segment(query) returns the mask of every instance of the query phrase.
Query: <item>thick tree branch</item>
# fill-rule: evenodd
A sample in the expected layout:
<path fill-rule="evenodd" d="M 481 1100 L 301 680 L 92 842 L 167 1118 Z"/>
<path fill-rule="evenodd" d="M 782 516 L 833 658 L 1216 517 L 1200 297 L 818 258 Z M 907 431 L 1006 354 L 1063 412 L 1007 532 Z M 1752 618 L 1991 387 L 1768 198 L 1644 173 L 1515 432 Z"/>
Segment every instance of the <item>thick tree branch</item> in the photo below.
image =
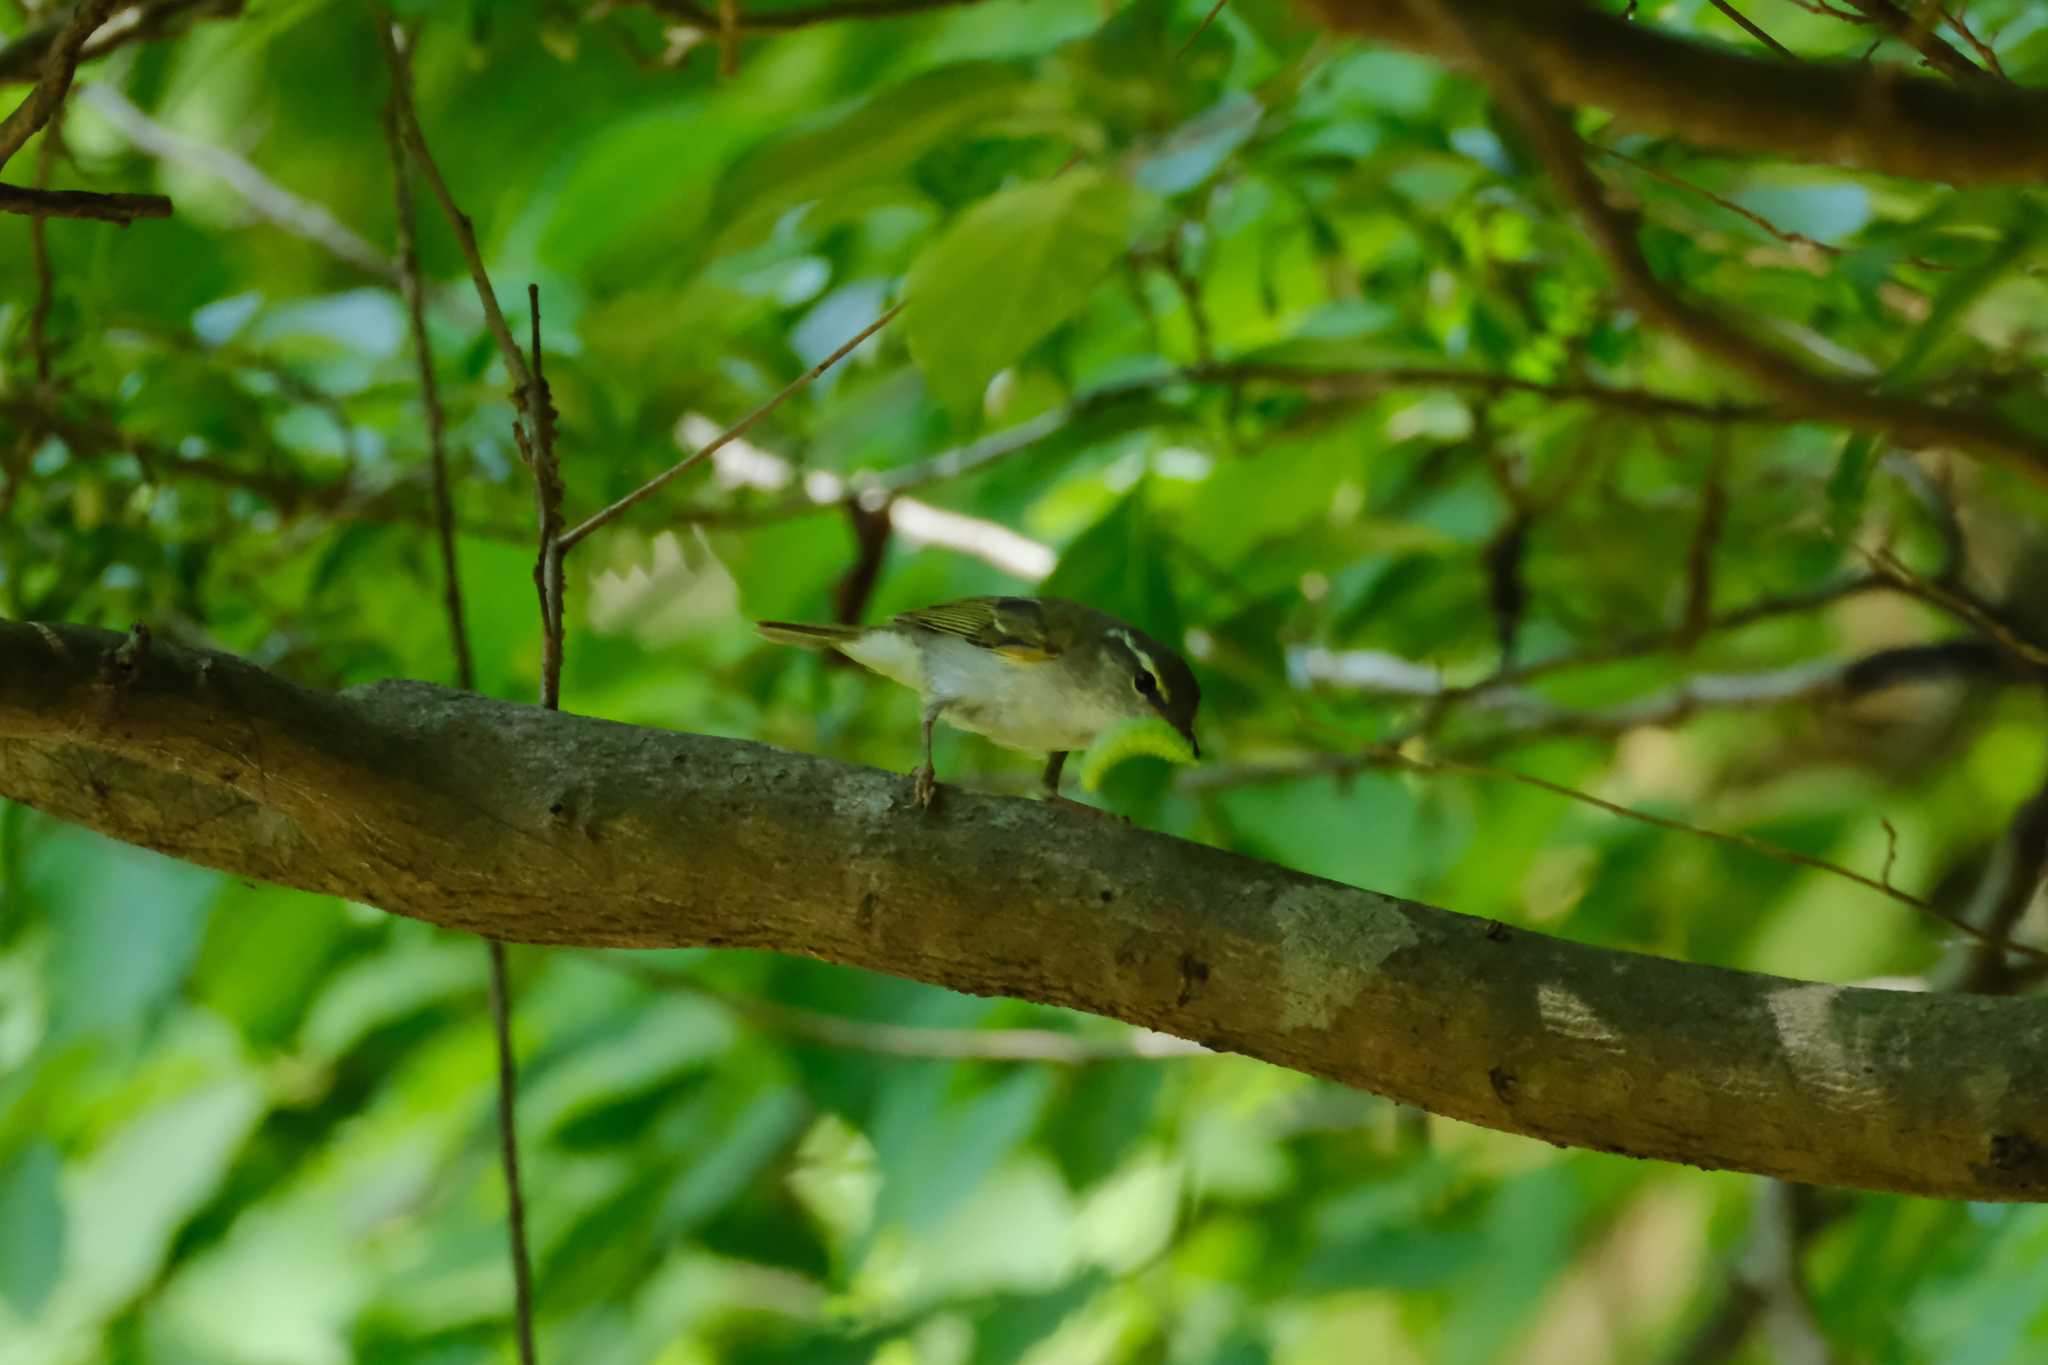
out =
<path fill-rule="evenodd" d="M 1608 108 L 1633 128 L 1709 147 L 1828 163 L 1959 185 L 2036 182 L 2048 176 L 2048 94 L 1977 80 L 1961 86 L 1862 63 L 1788 62 L 1681 37 L 1568 0 L 1455 0 L 1459 15 L 1488 24 L 1526 63 L 1544 95 L 1557 102 Z M 1374 38 L 1463 65 L 1469 60 L 1464 46 L 1412 10 L 1407 0 L 1304 0 L 1308 8 L 1334 29 Z"/>
<path fill-rule="evenodd" d="M 525 941 L 602 946 L 730 945 L 795 952 L 954 987 L 1083 1008 L 1344 1082 L 1464 1120 L 1562 1143 L 1809 1181 L 1968 1199 L 2048 1199 L 2048 1003 L 1832 987 L 1587 948 L 1402 901 L 1036 803 L 959 793 L 940 812 L 916 813 L 903 778 L 755 745 L 624 726 L 398 681 L 333 695 L 307 691 L 232 658 L 159 644 L 118 683 L 104 669 L 122 639 L 96 629 L 0 623 L 0 794 L 130 841 L 239 874 L 348 897 L 441 924 Z"/>

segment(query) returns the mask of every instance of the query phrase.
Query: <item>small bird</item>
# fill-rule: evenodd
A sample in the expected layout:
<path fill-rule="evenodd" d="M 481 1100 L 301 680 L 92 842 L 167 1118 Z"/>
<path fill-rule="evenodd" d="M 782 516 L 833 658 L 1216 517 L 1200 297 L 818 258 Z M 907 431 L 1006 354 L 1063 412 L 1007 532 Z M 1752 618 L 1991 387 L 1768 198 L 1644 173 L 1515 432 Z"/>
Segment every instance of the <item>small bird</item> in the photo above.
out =
<path fill-rule="evenodd" d="M 940 720 L 1009 748 L 1048 754 L 1043 780 L 1046 795 L 1057 800 L 1062 767 L 1070 750 L 1085 749 L 1110 726 L 1133 718 L 1162 717 L 1187 740 L 1196 757 L 1200 755 L 1192 727 L 1201 694 L 1194 676 L 1181 656 L 1145 633 L 1101 611 L 1063 599 L 998 596 L 966 598 L 900 614 L 881 627 L 757 622 L 759 633 L 777 643 L 836 650 L 878 674 L 918 691 L 923 701 L 923 761 L 915 773 L 917 803 L 928 808 L 937 791 L 932 755 L 932 726 Z"/>

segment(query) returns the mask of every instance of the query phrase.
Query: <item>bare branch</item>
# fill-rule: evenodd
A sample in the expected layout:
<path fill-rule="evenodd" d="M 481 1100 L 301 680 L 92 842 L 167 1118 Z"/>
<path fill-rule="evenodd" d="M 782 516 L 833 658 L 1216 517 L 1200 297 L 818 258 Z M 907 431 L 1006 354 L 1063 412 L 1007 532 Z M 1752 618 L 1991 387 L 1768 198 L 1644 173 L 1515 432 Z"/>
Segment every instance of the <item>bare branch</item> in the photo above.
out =
<path fill-rule="evenodd" d="M 85 42 L 113 8 L 115 0 L 82 0 L 56 35 L 43 59 L 38 80 L 20 104 L 0 124 L 0 169 L 55 115 L 71 85 Z"/>
<path fill-rule="evenodd" d="M 80 62 L 94 60 L 126 44 L 155 39 L 181 30 L 179 21 L 189 16 L 192 20 L 238 15 L 242 9 L 241 0 L 144 0 L 112 15 L 94 31 L 84 45 Z M 0 45 L 0 83 L 17 83 L 35 79 L 48 52 L 63 31 L 69 16 L 59 16 L 43 21 Z"/>
<path fill-rule="evenodd" d="M 1900 590 L 1943 610 L 1977 629 L 2017 659 L 2037 667 L 2048 667 L 2048 648 L 2027 639 L 1959 585 L 1931 580 L 1915 572 L 1888 549 L 1858 549 L 1877 573 Z"/>
<path fill-rule="evenodd" d="M 487 323 L 515 389 L 516 401 L 525 412 L 532 379 L 525 358 L 511 333 L 482 260 L 473 225 L 455 201 L 427 145 L 412 98 L 410 58 L 397 27 L 380 10 L 377 23 L 384 48 L 402 140 L 418 164 L 451 227 L 468 269 Z"/>
<path fill-rule="evenodd" d="M 741 435 L 791 397 L 802 390 L 900 314 L 904 306 L 900 301 L 799 377 L 711 441 L 627 495 L 599 511 L 560 537 L 561 550 L 565 554 L 590 534 L 605 525 Z"/>
<path fill-rule="evenodd" d="M 1581 155 L 1582 145 L 1567 122 L 1533 84 L 1502 38 L 1509 25 L 1486 28 L 1468 21 L 1469 0 L 1409 0 L 1441 18 L 1449 43 L 1459 43 L 1528 136 L 1532 147 L 1567 204 L 1576 211 L 1625 292 L 1643 312 L 1700 353 L 1730 368 L 1770 395 L 1789 413 L 1893 438 L 1907 445 L 1947 446 L 2004 466 L 2048 488 L 2048 442 L 1988 411 L 1937 407 L 1812 373 L 1785 354 L 1743 334 L 1720 317 L 1685 300 L 1658 281 L 1642 253 L 1629 220 L 1608 203 Z"/>
<path fill-rule="evenodd" d="M 405 302 L 428 423 L 437 535 L 443 565 L 444 599 L 461 688 L 474 690 L 474 675 L 457 568 L 453 510 L 445 450 L 445 425 L 425 322 L 423 293 L 413 232 L 406 131 L 409 125 L 414 149 L 462 233 L 468 224 L 454 209 L 427 152 L 411 110 L 409 68 L 394 27 L 385 21 L 382 28 L 393 87 L 384 118 L 394 175 L 399 286 Z M 532 433 L 515 421 L 514 436 L 535 474 L 540 527 L 536 581 L 542 609 L 544 646 L 542 701 L 550 710 L 558 706 L 562 651 L 561 568 L 557 545 L 562 491 L 554 453 L 555 415 L 542 372 L 538 290 L 529 288 L 533 330 L 532 375 L 520 392 Z M 497 1077 L 497 1127 L 500 1161 L 507 1192 L 509 1253 L 513 1272 L 515 1340 L 521 1365 L 535 1365 L 533 1288 L 516 1118 L 517 1062 L 511 1024 L 510 968 L 504 942 L 486 934 Z M 481 277 L 472 234 L 465 238 L 473 269 Z M 488 308 L 494 303 L 486 278 L 479 287 Z"/>
<path fill-rule="evenodd" d="M 1591 948 L 1303 876 L 1257 861 L 1034 802 L 955 791 L 945 808 L 909 819 L 903 778 L 752 744 L 625 726 L 415 683 L 384 683 L 338 695 L 305 690 L 237 660 L 159 641 L 128 686 L 110 695 L 97 663 L 121 638 L 93 629 L 0 622 L 0 795 L 189 860 L 512 940 L 600 946 L 739 946 L 791 951 L 967 990 L 1089 1010 L 1337 1080 L 1452 1117 L 1557 1142 L 1809 1181 L 1968 1199 L 2048 1198 L 2048 1060 L 2031 1042 L 2035 1006 L 1996 998 L 1820 985 Z M 101 786 L 78 783 L 75 765 L 89 755 Z"/>
<path fill-rule="evenodd" d="M 112 222 L 124 225 L 138 218 L 166 218 L 173 213 L 173 203 L 167 196 L 145 193 L 120 193 L 23 187 L 0 184 L 0 212 L 32 216 L 37 218 L 54 217 Z"/>
<path fill-rule="evenodd" d="M 1970 61 L 1968 57 L 1939 36 L 1932 25 L 1892 0 L 1841 0 L 1862 14 L 1866 21 L 1885 31 L 1888 35 L 1918 51 L 1931 67 L 1958 81 L 1981 81 L 1991 78 L 1990 74 Z"/>
<path fill-rule="evenodd" d="M 457 685 L 465 690 L 475 690 L 474 666 L 467 630 L 456 549 L 455 519 L 446 450 L 445 421 L 425 318 L 424 297 L 415 242 L 410 174 L 395 99 L 385 109 L 385 128 L 393 172 L 397 279 L 406 311 L 426 423 L 433 494 L 434 521 L 442 571 L 444 605 L 456 667 Z"/>
<path fill-rule="evenodd" d="M 1710 0 L 1714 7 L 1747 33 L 1780 57 L 1794 61 L 1799 60 L 1796 54 L 1785 47 L 1759 26 L 1740 12 L 1727 0 Z"/>
<path fill-rule="evenodd" d="M 1964 85 L 1912 76 L 1895 68 L 1854 62 L 1804 62 L 1797 65 L 1671 34 L 1594 8 L 1580 0 L 1454 0 L 1456 15 L 1492 27 L 1501 43 L 1520 55 L 1551 101 L 1610 109 L 1626 126 L 1708 147 L 1835 164 L 1958 185 L 2037 183 L 2048 176 L 2048 93 L 1979 80 Z M 1308 0 L 1309 8 L 1333 29 L 1361 34 L 1468 66 L 1469 48 L 1401 0 Z"/>

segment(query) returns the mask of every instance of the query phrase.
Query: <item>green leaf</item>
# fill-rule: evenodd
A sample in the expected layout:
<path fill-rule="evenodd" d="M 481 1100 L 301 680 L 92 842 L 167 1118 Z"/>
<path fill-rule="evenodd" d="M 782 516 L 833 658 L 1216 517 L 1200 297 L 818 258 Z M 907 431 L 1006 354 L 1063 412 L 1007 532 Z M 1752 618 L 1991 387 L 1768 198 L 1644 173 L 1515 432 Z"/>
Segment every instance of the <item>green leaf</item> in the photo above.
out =
<path fill-rule="evenodd" d="M 1084 756 L 1081 779 L 1086 790 L 1098 791 L 1110 769 L 1129 759 L 1144 756 L 1158 757 L 1173 763 L 1185 764 L 1194 762 L 1194 755 L 1187 740 L 1159 717 L 1150 715 L 1121 722 L 1100 735 Z"/>
<path fill-rule="evenodd" d="M 0 1168 L 0 1246 L 6 1249 L 0 1257 L 0 1295 L 24 1318 L 33 1319 L 59 1278 L 64 1248 L 64 1212 L 58 1185 L 59 1161 L 55 1148 L 46 1141 L 34 1141 Z"/>
<path fill-rule="evenodd" d="M 1854 529 L 1860 519 L 1872 475 L 1876 465 L 1877 439 L 1869 435 L 1858 433 L 1847 438 L 1828 481 L 1826 490 L 1830 524 L 1836 534 L 1843 535 Z"/>
<path fill-rule="evenodd" d="M 904 321 L 911 352 L 937 397 L 958 414 L 978 411 L 983 390 L 992 376 L 1082 307 L 1096 288 L 1098 279 L 1127 248 L 1140 200 L 1130 186 L 1099 171 L 1078 170 L 1045 182 L 1000 193 L 971 209 L 919 255 L 906 280 L 907 303 Z"/>
<path fill-rule="evenodd" d="M 1027 82 L 1018 69 L 996 62 L 971 62 L 927 72 L 879 94 L 848 115 L 818 129 L 787 138 L 744 160 L 727 178 L 719 193 L 719 214 L 728 224 L 713 246 L 716 255 L 759 241 L 788 210 L 844 192 L 864 188 L 900 173 L 928 151 L 952 143 L 969 128 L 1014 109 Z"/>
<path fill-rule="evenodd" d="M 1168 548 L 1145 504 L 1145 484 L 1141 484 L 1065 548 L 1055 571 L 1042 586 L 1047 595 L 1071 598 L 1115 615 L 1173 645 L 1180 641 L 1182 630 L 1180 611 L 1168 569 Z"/>
<path fill-rule="evenodd" d="M 1953 275 L 1937 296 L 1924 321 L 1885 376 L 1886 387 L 1895 387 L 1914 377 L 1974 304 L 2034 247 L 2038 228 L 2029 223 L 2003 234 L 1994 250 L 1976 265 Z"/>
<path fill-rule="evenodd" d="M 69 827 L 54 830 L 37 844 L 26 881 L 27 901 L 43 907 L 54 934 L 50 968 L 52 1038 L 131 1030 L 164 1008 L 180 985 L 199 947 L 209 909 L 225 880 L 217 873 Z"/>

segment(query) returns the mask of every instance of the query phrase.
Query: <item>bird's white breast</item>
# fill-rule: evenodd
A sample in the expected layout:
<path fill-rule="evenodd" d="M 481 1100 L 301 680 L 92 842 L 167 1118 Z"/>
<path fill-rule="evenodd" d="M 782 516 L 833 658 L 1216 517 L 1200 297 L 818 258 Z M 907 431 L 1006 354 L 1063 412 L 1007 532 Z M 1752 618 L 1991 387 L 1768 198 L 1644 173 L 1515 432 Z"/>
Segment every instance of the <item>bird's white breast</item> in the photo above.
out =
<path fill-rule="evenodd" d="M 929 703 L 944 702 L 941 718 L 951 726 L 982 735 L 1005 747 L 1036 752 L 1085 749 L 1119 716 L 1068 681 L 1071 675 L 1056 663 L 1015 661 L 952 636 L 933 632 L 916 635 L 878 629 L 840 646 L 843 652 L 879 674 L 919 691 Z"/>

